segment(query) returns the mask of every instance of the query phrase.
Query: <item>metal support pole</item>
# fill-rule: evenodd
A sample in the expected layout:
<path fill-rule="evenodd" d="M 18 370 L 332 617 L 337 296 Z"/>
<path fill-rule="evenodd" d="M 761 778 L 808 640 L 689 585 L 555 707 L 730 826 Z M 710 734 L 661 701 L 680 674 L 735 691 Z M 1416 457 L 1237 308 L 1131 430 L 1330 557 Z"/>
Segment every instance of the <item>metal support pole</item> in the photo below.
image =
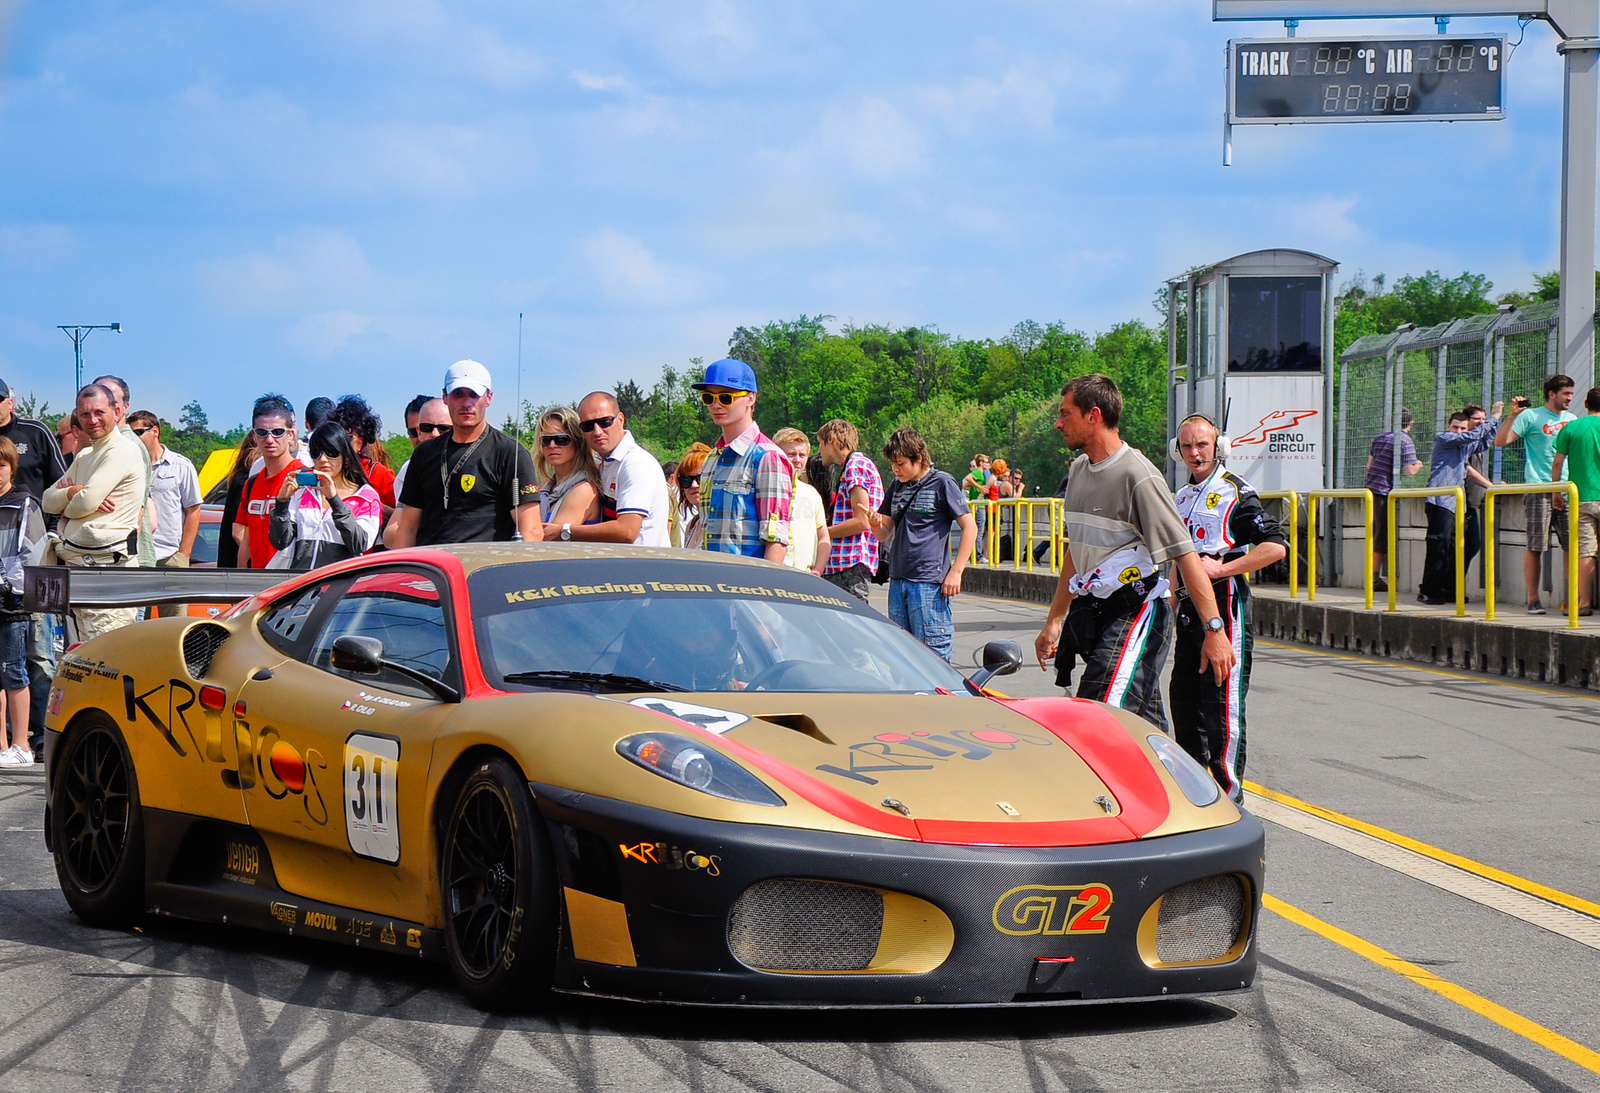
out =
<path fill-rule="evenodd" d="M 1596 230 L 1597 130 L 1600 126 L 1600 8 L 1593 4 L 1572 5 L 1581 25 L 1562 25 L 1569 37 L 1557 46 L 1565 61 L 1561 214 L 1560 321 L 1561 371 L 1573 378 L 1578 391 L 1587 391 L 1594 383 L 1595 235 Z"/>

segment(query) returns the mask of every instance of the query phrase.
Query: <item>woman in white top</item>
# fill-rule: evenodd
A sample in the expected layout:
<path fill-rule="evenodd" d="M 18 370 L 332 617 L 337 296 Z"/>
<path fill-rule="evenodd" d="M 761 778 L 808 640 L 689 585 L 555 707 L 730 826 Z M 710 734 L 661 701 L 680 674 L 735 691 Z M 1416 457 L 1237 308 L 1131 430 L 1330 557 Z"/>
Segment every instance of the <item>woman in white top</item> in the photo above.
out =
<path fill-rule="evenodd" d="M 536 470 L 543 482 L 539 495 L 545 540 L 557 540 L 562 525 L 578 525 L 595 522 L 600 518 L 600 481 L 597 463 L 579 424 L 576 410 L 561 406 L 547 412 L 540 418 L 534 454 Z"/>
<path fill-rule="evenodd" d="M 382 501 L 368 481 L 347 432 L 337 423 L 325 422 L 312 432 L 308 444 L 313 470 L 286 475 L 269 521 L 269 540 L 278 550 L 266 568 L 302 570 L 311 569 L 366 552 L 374 542 L 381 519 Z M 315 475 L 316 485 L 299 483 L 301 475 Z"/>

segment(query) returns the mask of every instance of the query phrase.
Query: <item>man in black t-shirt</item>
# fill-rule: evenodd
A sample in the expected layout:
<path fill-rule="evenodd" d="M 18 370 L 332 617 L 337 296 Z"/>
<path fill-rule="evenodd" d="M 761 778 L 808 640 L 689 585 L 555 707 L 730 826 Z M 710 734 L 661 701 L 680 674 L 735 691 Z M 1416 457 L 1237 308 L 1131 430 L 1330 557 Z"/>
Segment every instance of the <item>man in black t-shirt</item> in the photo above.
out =
<path fill-rule="evenodd" d="M 458 361 L 447 370 L 443 397 L 449 409 L 453 429 L 414 448 L 401 496 L 394 547 L 511 540 L 541 541 L 542 529 L 537 500 L 538 482 L 531 455 L 521 444 L 488 424 L 487 412 L 493 398 L 489 372 L 478 361 Z"/>

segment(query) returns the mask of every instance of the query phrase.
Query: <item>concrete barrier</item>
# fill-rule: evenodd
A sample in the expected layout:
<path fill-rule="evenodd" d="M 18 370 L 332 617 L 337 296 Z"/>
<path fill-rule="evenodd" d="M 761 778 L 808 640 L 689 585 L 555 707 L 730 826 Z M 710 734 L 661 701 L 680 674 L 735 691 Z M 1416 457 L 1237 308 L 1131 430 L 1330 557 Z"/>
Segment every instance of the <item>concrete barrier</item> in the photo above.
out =
<path fill-rule="evenodd" d="M 1266 587 L 1253 598 L 1256 637 L 1581 689 L 1600 690 L 1600 631 L 1542 627 L 1432 613 L 1371 611 L 1286 597 L 1282 588 Z M 969 566 L 963 577 L 964 592 L 1048 604 L 1054 595 L 1058 578 L 1047 574 Z"/>

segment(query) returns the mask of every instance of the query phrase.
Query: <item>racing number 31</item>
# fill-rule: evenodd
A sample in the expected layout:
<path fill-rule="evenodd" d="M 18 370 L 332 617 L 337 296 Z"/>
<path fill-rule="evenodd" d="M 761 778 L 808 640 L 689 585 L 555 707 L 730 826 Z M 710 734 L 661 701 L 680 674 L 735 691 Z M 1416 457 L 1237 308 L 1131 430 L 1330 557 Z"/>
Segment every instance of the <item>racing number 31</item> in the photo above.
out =
<path fill-rule="evenodd" d="M 347 833 L 350 846 L 357 855 L 392 864 L 398 862 L 400 855 L 396 789 L 400 744 L 396 738 L 364 734 L 354 734 L 346 740 L 344 751 L 344 796 Z"/>

